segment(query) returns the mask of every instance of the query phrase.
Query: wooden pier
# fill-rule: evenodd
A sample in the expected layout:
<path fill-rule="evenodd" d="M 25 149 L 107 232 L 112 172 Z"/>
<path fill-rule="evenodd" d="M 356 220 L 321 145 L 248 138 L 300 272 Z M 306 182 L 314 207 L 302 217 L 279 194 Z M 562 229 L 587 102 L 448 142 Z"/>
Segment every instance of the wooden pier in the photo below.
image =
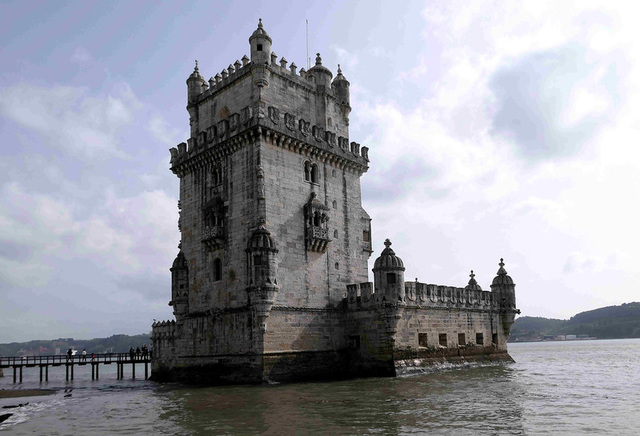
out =
<path fill-rule="evenodd" d="M 92 381 L 99 379 L 99 368 L 101 364 L 106 365 L 115 364 L 117 367 L 117 379 L 124 379 L 124 366 L 131 363 L 132 371 L 132 378 L 136 379 L 135 368 L 135 364 L 144 364 L 144 375 L 145 381 L 149 376 L 149 365 L 151 362 L 151 353 L 136 355 L 132 355 L 129 353 L 108 353 L 104 354 L 95 354 L 83 356 L 77 355 L 69 357 L 65 355 L 33 356 L 5 357 L 0 357 L 0 369 L 7 368 L 13 368 L 13 383 L 17 382 L 22 383 L 23 372 L 23 368 L 39 367 L 40 374 L 40 382 L 48 380 L 49 367 L 66 366 L 66 381 L 74 380 L 74 367 L 91 366 Z"/>

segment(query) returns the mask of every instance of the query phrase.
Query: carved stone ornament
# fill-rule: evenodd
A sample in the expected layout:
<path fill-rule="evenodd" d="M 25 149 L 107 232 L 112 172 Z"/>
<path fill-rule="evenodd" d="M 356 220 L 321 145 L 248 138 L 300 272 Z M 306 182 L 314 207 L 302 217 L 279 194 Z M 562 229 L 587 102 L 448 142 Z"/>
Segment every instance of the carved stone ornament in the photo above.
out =
<path fill-rule="evenodd" d="M 235 113 L 229 117 L 229 127 L 230 131 L 234 131 L 238 128 L 239 124 L 239 114 Z"/>
<path fill-rule="evenodd" d="M 313 134 L 314 138 L 318 141 L 323 141 L 325 138 L 325 129 L 321 127 L 317 126 L 313 126 Z"/>
<path fill-rule="evenodd" d="M 286 112 L 284 116 L 285 122 L 285 126 L 290 130 L 295 130 L 295 116 L 291 114 L 287 113 Z"/>
<path fill-rule="evenodd" d="M 305 121 L 304 119 L 300 119 L 299 122 L 299 129 L 301 133 L 305 136 L 306 136 L 309 134 L 310 128 L 310 122 Z"/>
<path fill-rule="evenodd" d="M 243 124 L 244 125 L 245 125 L 251 120 L 252 116 L 252 111 L 251 107 L 247 106 L 248 107 L 243 108 L 241 112 L 241 120 Z"/>
<path fill-rule="evenodd" d="M 334 147 L 336 144 L 336 134 L 333 132 L 327 131 L 326 134 L 326 139 L 329 146 Z"/>
<path fill-rule="evenodd" d="M 218 137 L 223 137 L 227 134 L 228 130 L 228 120 L 222 120 L 217 123 L 217 127 Z"/>
<path fill-rule="evenodd" d="M 276 107 L 270 106 L 268 108 L 268 115 L 271 120 L 274 124 L 278 124 L 279 120 L 279 111 Z"/>

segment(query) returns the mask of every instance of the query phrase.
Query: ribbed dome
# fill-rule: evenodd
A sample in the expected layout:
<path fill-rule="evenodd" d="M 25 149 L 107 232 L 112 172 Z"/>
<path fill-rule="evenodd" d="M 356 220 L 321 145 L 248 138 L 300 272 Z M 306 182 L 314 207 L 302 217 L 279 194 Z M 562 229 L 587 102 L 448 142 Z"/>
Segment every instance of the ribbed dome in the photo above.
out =
<path fill-rule="evenodd" d="M 497 273 L 497 275 L 493 280 L 492 285 L 513 285 L 514 283 L 512 279 L 508 274 L 507 276 L 507 272 L 504 268 L 504 263 L 502 258 L 501 257 L 499 265 L 500 267 Z"/>
<path fill-rule="evenodd" d="M 374 271 L 380 269 L 400 269 L 404 270 L 404 265 L 402 259 L 395 255 L 395 253 L 390 247 L 392 242 L 388 239 L 386 239 L 384 244 L 386 248 L 382 252 L 380 256 L 375 260 L 374 267 Z"/>
<path fill-rule="evenodd" d="M 187 267 L 187 262 L 185 257 L 182 251 L 180 251 L 174 261 L 171 269 L 186 269 Z"/>
<path fill-rule="evenodd" d="M 470 277 L 468 284 L 465 288 L 465 290 L 479 291 L 483 291 L 481 287 L 477 282 L 474 277 L 475 277 L 473 270 L 471 270 Z"/>
<path fill-rule="evenodd" d="M 337 72 L 338 72 L 335 78 L 332 83 L 334 84 L 338 84 L 335 82 L 346 82 L 347 86 L 348 85 L 350 84 L 343 74 L 339 64 L 338 63 L 338 68 Z"/>
<path fill-rule="evenodd" d="M 271 233 L 266 229 L 264 225 L 261 225 L 258 229 L 254 231 L 248 243 L 247 251 L 277 251 L 275 242 L 271 236 Z"/>
<path fill-rule="evenodd" d="M 272 42 L 272 40 L 265 30 L 264 30 L 261 19 L 260 17 L 259 21 L 257 29 L 256 29 L 250 37 L 249 40 L 250 41 L 255 38 L 264 38 L 268 40 L 270 42 Z"/>
<path fill-rule="evenodd" d="M 309 73 L 317 72 L 321 72 L 327 74 L 331 77 L 333 77 L 333 75 L 331 71 L 327 68 L 322 65 L 322 59 L 320 55 L 320 53 L 317 53 L 315 62 L 316 62 L 314 66 L 309 70 Z"/>
<path fill-rule="evenodd" d="M 196 59 L 195 63 L 195 67 L 194 70 L 191 74 L 187 80 L 188 82 L 192 80 L 202 81 L 200 82 L 206 83 L 205 79 L 200 75 L 198 66 L 198 62 Z"/>

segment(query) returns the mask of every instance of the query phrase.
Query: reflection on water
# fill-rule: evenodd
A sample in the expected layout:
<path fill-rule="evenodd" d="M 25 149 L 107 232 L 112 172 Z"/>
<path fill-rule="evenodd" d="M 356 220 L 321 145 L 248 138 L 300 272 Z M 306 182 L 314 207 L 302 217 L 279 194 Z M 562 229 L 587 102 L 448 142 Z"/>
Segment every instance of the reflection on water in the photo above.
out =
<path fill-rule="evenodd" d="M 73 395 L 65 398 L 63 389 L 52 397 L 42 397 L 20 410 L 0 428 L 9 428 L 13 434 L 46 434 L 95 433 L 187 435 L 210 434 L 452 434 L 460 435 L 503 434 L 635 434 L 640 422 L 637 412 L 640 408 L 640 340 L 510 344 L 510 351 L 517 363 L 511 365 L 475 367 L 403 377 L 285 385 L 196 388 L 172 384 L 158 384 L 141 380 L 116 380 L 101 372 L 101 381 L 80 378 L 72 382 L 52 381 L 49 386 L 65 389 Z M 25 388 L 38 386 L 37 375 L 23 384 Z M 11 379 L 0 379 L 0 388 L 12 388 Z M 15 399 L 4 399 L 0 404 L 16 403 Z"/>

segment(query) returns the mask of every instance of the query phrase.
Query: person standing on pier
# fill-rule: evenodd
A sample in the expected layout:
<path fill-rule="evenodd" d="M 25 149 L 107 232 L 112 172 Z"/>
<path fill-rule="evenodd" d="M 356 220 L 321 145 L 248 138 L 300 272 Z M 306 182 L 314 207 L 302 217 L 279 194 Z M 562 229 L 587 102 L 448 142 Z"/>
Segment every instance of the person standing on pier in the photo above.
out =
<path fill-rule="evenodd" d="M 132 361 L 134 360 L 135 352 L 133 348 L 134 347 L 130 347 L 129 353 L 130 357 L 131 362 Z"/>
<path fill-rule="evenodd" d="M 82 359 L 85 363 L 86 361 L 86 356 L 87 354 L 86 349 L 83 349 L 82 354 Z"/>
<path fill-rule="evenodd" d="M 72 354 L 72 350 L 70 347 L 67 352 L 67 361 L 71 360 Z"/>

